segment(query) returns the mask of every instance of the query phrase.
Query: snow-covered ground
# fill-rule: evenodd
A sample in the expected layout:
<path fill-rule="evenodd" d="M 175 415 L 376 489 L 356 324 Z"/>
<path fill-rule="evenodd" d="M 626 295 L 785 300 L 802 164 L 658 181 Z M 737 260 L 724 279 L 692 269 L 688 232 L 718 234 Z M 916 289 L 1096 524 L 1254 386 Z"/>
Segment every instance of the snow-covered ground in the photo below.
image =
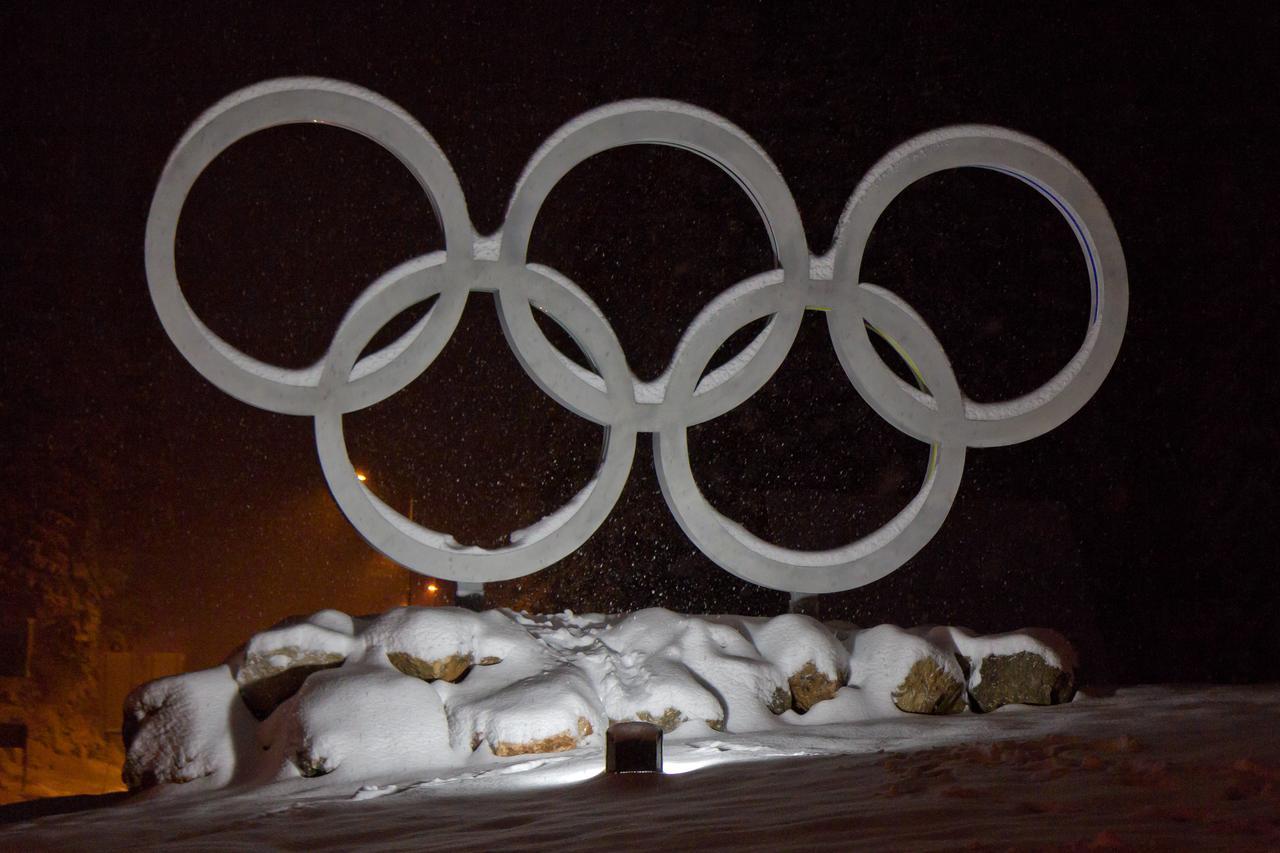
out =
<path fill-rule="evenodd" d="M 1280 687 L 1133 688 L 1075 693 L 1071 648 L 1053 632 L 1026 630 L 987 638 L 949 627 L 859 629 L 791 614 L 773 618 L 687 616 L 657 609 L 616 616 L 399 608 L 375 617 L 355 618 L 331 610 L 288 621 L 255 636 L 223 666 L 149 683 L 135 691 L 126 705 L 127 781 L 141 791 L 131 797 L 23 804 L 0 809 L 0 849 L 92 848 L 523 849 L 950 849 L 1135 848 L 1280 849 Z M 613 721 L 650 720 L 666 730 L 663 776 L 604 776 L 603 733 Z"/>
<path fill-rule="evenodd" d="M 1206 849 L 1210 850 L 1280 850 L 1280 686 L 1258 687 L 1136 687 L 1096 696 L 1084 691 L 1070 704 L 1052 707 L 1007 706 L 987 715 L 907 716 L 850 724 L 832 724 L 759 734 L 724 734 L 666 743 L 666 774 L 660 777 L 603 777 L 601 748 L 593 746 L 556 754 L 495 759 L 489 765 L 394 787 L 366 789 L 315 777 L 298 789 L 228 789 L 184 797 L 177 788 L 157 790 L 111 806 L 0 827 L 0 850 L 69 849 L 545 850 L 676 849 L 845 850 Z"/>

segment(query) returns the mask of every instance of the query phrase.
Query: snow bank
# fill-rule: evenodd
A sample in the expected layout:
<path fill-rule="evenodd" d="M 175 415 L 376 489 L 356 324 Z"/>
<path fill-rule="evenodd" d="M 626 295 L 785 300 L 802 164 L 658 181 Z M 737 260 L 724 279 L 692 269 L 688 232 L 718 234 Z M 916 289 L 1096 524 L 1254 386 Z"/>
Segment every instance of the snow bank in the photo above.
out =
<path fill-rule="evenodd" d="M 1073 695 L 1074 654 L 1061 636 L 1037 629 L 983 638 L 963 629 L 938 626 L 908 630 L 889 625 L 864 630 L 792 613 L 772 618 L 684 615 L 657 608 L 620 616 L 567 613 L 537 616 L 500 609 L 479 613 L 453 608 L 397 608 L 374 617 L 356 618 L 331 610 L 283 622 L 254 636 L 226 665 L 144 684 L 126 700 L 126 782 L 131 788 L 200 781 L 196 788 L 272 782 L 319 776 L 362 784 L 391 784 L 515 756 L 602 746 L 605 728 L 619 720 L 644 720 L 660 725 L 671 738 L 686 740 L 721 732 L 782 732 L 792 727 L 891 718 L 905 712 L 939 714 L 991 709 L 1010 702 L 1058 703 Z"/>
<path fill-rule="evenodd" d="M 505 759 L 498 758 L 437 774 L 415 774 L 400 784 L 332 784 L 342 767 L 325 777 L 184 796 L 196 783 L 172 786 L 125 800 L 79 798 L 84 812 L 12 814 L 0 827 L 0 850 L 503 850 L 547 849 L 562 853 L 650 848 L 669 850 L 865 851 L 942 850 L 1280 850 L 1276 807 L 1280 760 L 1280 685 L 1176 686 L 1107 689 L 1055 709 L 1010 708 L 991 715 L 964 713 L 941 718 L 897 712 L 890 718 L 818 727 L 788 726 L 760 733 L 718 733 L 664 744 L 664 777 L 644 780 L 603 777 L 599 749 Z M 845 700 L 835 697 L 796 720 L 806 722 Z"/>

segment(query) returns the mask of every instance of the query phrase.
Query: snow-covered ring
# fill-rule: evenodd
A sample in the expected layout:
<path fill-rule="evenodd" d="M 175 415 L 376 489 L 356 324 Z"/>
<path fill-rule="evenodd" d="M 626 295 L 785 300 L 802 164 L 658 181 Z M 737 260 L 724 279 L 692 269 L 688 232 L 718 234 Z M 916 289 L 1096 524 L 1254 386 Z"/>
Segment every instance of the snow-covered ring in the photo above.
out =
<path fill-rule="evenodd" d="M 1105 207 L 1085 178 L 1062 155 L 1035 139 L 1000 128 L 965 124 L 913 137 L 881 160 L 858 185 L 843 213 L 831 252 L 820 258 L 810 254 L 798 209 L 779 170 L 751 137 L 723 118 L 687 104 L 657 100 L 624 101 L 592 110 L 566 124 L 536 151 L 516 185 L 502 230 L 488 237 L 476 236 L 456 174 L 433 139 L 405 110 L 366 89 L 320 78 L 290 78 L 258 84 L 233 94 L 206 111 L 180 140 L 164 169 L 151 206 L 146 237 L 146 265 L 151 294 L 165 329 L 184 356 L 211 382 L 239 399 L 269 411 L 313 416 L 324 474 L 344 514 L 377 549 L 414 570 L 467 582 L 498 581 L 535 572 L 574 551 L 603 523 L 627 480 L 637 432 L 652 432 L 662 492 L 683 530 L 713 561 L 747 581 L 784 590 L 819 594 L 864 585 L 898 568 L 928 541 L 944 521 L 962 476 L 965 447 L 1011 444 L 1035 437 L 1064 422 L 1095 393 L 1115 360 L 1127 320 L 1128 284 L 1122 249 Z M 324 358 L 310 369 L 290 371 L 255 360 L 219 338 L 198 319 L 181 293 L 173 257 L 177 223 L 188 191 L 205 167 L 235 141 L 267 126 L 319 121 L 362 133 L 397 156 L 423 186 L 444 228 L 445 250 L 400 265 L 375 281 L 350 308 Z M 505 336 L 523 366 L 540 387 L 568 409 L 609 429 L 601 468 L 569 505 L 512 537 L 512 546 L 493 550 L 460 546 L 451 536 L 418 525 L 381 502 L 356 477 L 344 444 L 341 416 L 388 398 L 422 373 L 449 340 L 472 290 L 495 292 Z M 1090 281 L 1091 319 L 1081 348 L 1063 369 L 1041 388 L 1015 400 L 979 405 L 963 396 L 945 353 L 918 313 L 892 293 L 859 281 L 863 247 L 880 214 L 909 184 L 936 171 L 963 167 L 988 168 L 1018 178 L 1046 197 L 1067 220 L 1080 243 Z M 755 205 L 771 238 L 780 269 L 742 282 L 710 302 L 687 329 L 666 371 L 656 382 L 642 383 L 630 370 L 611 326 L 583 291 L 555 270 L 526 263 L 527 242 L 541 205 L 559 180 L 586 157 L 632 143 L 673 145 L 703 155 L 731 174 Z M 809 553 L 771 545 L 715 511 L 703 497 L 690 471 L 686 430 L 737 407 L 768 381 L 790 350 L 807 306 L 823 306 L 841 365 L 862 397 L 893 426 L 934 446 L 937 455 L 918 496 L 884 528 L 842 548 Z M 929 392 L 902 383 L 876 355 L 865 328 L 869 321 L 920 367 Z M 394 315 L 434 295 L 439 297 L 427 316 L 388 347 L 357 361 L 361 349 Z M 533 318 L 534 306 L 568 330 L 593 367 L 582 368 L 553 347 Z M 704 375 L 712 355 L 737 329 L 764 317 L 770 322 L 734 359 Z"/>
<path fill-rule="evenodd" d="M 675 739 L 881 718 L 911 710 L 934 714 L 960 711 L 977 686 L 964 683 L 957 650 L 979 665 L 1031 655 L 1046 669 L 1071 679 L 1074 659 L 1061 637 L 1029 630 L 983 639 L 959 628 L 904 630 L 889 625 L 861 631 L 851 626 L 828 626 L 796 613 L 776 617 L 688 616 L 657 608 L 622 616 L 560 614 L 536 616 L 508 611 L 473 612 L 449 608 L 400 608 L 359 620 L 335 611 L 324 611 L 260 632 L 223 666 L 151 682 L 136 689 L 126 701 L 126 781 L 131 788 L 200 780 L 196 788 L 324 775 L 359 784 L 378 784 L 465 765 L 485 765 L 504 757 L 602 746 L 604 730 L 614 721 L 643 720 L 658 723 Z M 1069 696 L 1043 693 L 1041 682 L 1003 687 L 1002 701 L 1058 702 Z M 267 709 L 255 704 L 254 689 L 273 679 L 289 688 Z M 307 661 L 340 655 L 338 662 L 316 668 Z M 452 660 L 460 666 L 433 667 Z"/>

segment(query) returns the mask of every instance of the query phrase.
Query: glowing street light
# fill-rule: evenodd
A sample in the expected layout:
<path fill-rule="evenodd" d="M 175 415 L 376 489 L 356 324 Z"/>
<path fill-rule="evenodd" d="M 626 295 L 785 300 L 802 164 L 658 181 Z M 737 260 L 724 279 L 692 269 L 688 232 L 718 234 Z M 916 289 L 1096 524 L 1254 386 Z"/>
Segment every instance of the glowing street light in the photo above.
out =
<path fill-rule="evenodd" d="M 367 478 L 366 474 L 360 471 L 356 471 L 356 476 L 357 480 L 361 482 L 366 482 L 368 478 Z"/>

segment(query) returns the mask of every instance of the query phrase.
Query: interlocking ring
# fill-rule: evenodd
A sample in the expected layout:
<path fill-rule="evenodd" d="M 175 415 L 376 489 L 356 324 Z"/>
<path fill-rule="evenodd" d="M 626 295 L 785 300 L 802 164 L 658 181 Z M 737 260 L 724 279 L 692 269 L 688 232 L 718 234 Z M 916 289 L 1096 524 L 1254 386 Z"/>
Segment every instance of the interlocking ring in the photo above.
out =
<path fill-rule="evenodd" d="M 843 212 L 832 254 L 817 260 L 810 255 L 797 207 L 779 170 L 751 137 L 719 116 L 679 102 L 628 100 L 585 113 L 549 138 L 524 168 L 498 235 L 477 239 L 457 178 L 432 137 L 402 109 L 368 90 L 324 79 L 290 77 L 235 92 L 205 113 L 180 140 L 164 169 L 149 213 L 145 259 L 151 295 L 166 331 L 188 361 L 213 384 L 240 400 L 270 411 L 313 417 L 322 468 L 333 495 L 350 521 L 373 546 L 411 570 L 464 582 L 500 581 L 536 572 L 580 547 L 610 513 L 628 477 L 637 433 L 651 432 L 662 493 L 684 532 L 717 565 L 756 584 L 807 594 L 860 587 L 897 569 L 928 542 L 944 521 L 959 488 L 967 447 L 1017 443 L 1040 435 L 1069 418 L 1094 394 L 1115 361 L 1127 321 L 1128 286 L 1123 253 L 1107 211 L 1087 180 L 1063 157 L 1037 140 L 996 127 L 958 126 L 915 137 L 886 156 L 862 181 Z M 188 192 L 203 169 L 232 143 L 267 126 L 325 122 L 365 135 L 396 155 L 423 186 L 445 233 L 445 249 L 402 264 L 371 284 L 345 315 L 325 356 L 309 369 L 289 370 L 257 361 L 219 338 L 198 319 L 181 293 L 173 259 L 177 223 Z M 567 505 L 531 527 L 512 533 L 510 547 L 466 547 L 397 513 L 358 481 L 346 448 L 341 417 L 396 394 L 427 369 L 453 333 L 470 291 L 494 292 L 506 340 L 530 377 L 561 405 L 606 428 L 605 450 L 597 474 Z M 1024 181 L 1051 201 L 1071 226 L 1084 252 L 1091 290 L 1091 319 L 1082 348 L 1057 375 L 1033 393 L 1001 403 L 977 404 L 964 397 L 944 351 L 921 317 L 895 294 L 860 280 L 860 261 L 871 230 L 883 210 L 908 185 L 932 172 L 961 167 L 991 168 Z M 642 382 L 630 371 L 614 331 L 586 294 L 556 270 L 526 262 L 528 243 L 538 211 L 558 181 L 580 162 L 602 151 L 631 144 L 663 144 L 691 150 L 724 168 L 756 205 L 773 245 L 778 268 L 735 285 L 713 299 L 686 330 L 666 371 L 656 381 Z M 842 548 L 799 552 L 767 543 L 712 508 L 692 476 L 686 430 L 738 406 L 767 383 L 791 349 L 807 305 L 823 305 L 839 360 L 860 396 L 894 427 L 932 446 L 933 459 L 918 495 L 884 527 Z M 402 311 L 433 296 L 439 297 L 426 316 L 395 342 L 361 360 L 358 356 L 381 328 Z M 904 383 L 878 358 L 868 336 L 868 324 L 907 355 L 924 388 Z M 534 320 L 534 308 L 554 319 L 585 353 L 593 369 L 583 368 L 554 347 Z M 723 366 L 707 372 L 711 357 L 734 332 L 759 319 L 769 320 L 758 336 Z"/>

